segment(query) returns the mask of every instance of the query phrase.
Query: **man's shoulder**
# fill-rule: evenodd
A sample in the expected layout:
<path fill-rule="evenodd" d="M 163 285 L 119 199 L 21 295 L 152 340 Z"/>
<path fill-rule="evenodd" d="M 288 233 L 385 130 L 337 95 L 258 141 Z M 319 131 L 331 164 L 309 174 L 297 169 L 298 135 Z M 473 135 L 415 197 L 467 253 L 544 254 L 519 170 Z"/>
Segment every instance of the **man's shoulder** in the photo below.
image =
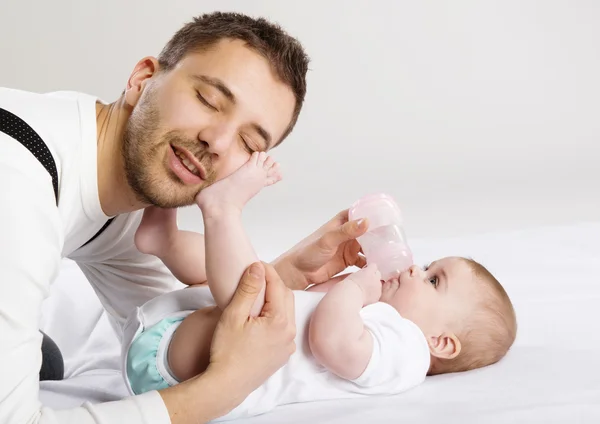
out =
<path fill-rule="evenodd" d="M 78 101 L 83 98 L 88 98 L 95 97 L 82 92 L 72 91 L 37 92 L 14 88 L 0 86 L 0 105 L 12 105 L 17 106 L 21 104 L 24 104 L 35 107 L 38 105 L 41 107 L 55 105 L 64 105 L 71 104 Z"/>
<path fill-rule="evenodd" d="M 96 97 L 83 93 L 77 92 L 61 91 L 44 93 L 40 93 L 11 88 L 0 87 L 0 107 L 20 117 L 37 131 L 38 127 L 40 131 L 49 128 L 69 122 L 75 124 L 79 123 L 82 104 L 89 105 L 96 101 Z"/>
<path fill-rule="evenodd" d="M 59 170 L 59 176 L 62 161 L 73 154 L 82 144 L 82 140 L 95 143 L 96 136 L 95 125 L 95 97 L 83 93 L 73 92 L 61 92 L 39 93 L 10 88 L 0 87 L 0 107 L 24 121 L 43 141 L 50 151 Z"/>

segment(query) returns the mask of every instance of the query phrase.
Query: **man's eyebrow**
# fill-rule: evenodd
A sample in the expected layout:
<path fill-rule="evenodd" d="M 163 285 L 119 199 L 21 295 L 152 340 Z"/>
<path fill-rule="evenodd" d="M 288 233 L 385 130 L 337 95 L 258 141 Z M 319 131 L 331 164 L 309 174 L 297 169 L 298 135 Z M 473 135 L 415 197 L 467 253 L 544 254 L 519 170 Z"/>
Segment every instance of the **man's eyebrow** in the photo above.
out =
<path fill-rule="evenodd" d="M 236 102 L 235 96 L 233 94 L 230 89 L 226 86 L 224 82 L 217 78 L 211 77 L 204 75 L 192 75 L 192 78 L 201 81 L 214 87 L 220 91 L 231 103 L 235 104 Z"/>

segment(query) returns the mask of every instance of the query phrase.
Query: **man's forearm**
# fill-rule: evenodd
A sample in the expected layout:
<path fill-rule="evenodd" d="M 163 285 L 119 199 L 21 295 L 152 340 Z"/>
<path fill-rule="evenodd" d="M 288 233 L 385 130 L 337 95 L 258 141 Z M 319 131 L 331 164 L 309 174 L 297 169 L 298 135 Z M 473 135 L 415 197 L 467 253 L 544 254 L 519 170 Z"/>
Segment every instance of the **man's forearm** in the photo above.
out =
<path fill-rule="evenodd" d="M 245 394 L 239 392 L 239 388 L 231 387 L 227 384 L 228 377 L 208 370 L 206 372 L 182 383 L 159 391 L 169 413 L 171 424 L 201 424 L 225 415 L 238 405 L 244 400 Z"/>
<path fill-rule="evenodd" d="M 309 285 L 304 275 L 297 270 L 293 265 L 290 252 L 287 252 L 282 255 L 271 262 L 272 265 L 287 287 L 293 290 L 304 290 Z"/>
<path fill-rule="evenodd" d="M 55 410 L 41 406 L 39 399 L 39 365 L 41 360 L 39 322 L 39 316 L 43 299 L 47 296 L 50 285 L 60 269 L 62 245 L 62 221 L 56 206 L 54 194 L 47 174 L 30 152 L 0 132 L 0 179 L 3 183 L 0 204 L 0 268 L 2 272 L 0 287 L 0 332 L 2 339 L 0 356 L 0 423 L 63 424 L 67 423 L 90 424 L 106 424 L 123 421 L 129 424 L 168 424 L 166 410 L 155 392 L 111 402 L 91 404 L 87 402 L 76 408 L 60 409 Z M 32 257 L 36 263 L 32 267 Z"/>

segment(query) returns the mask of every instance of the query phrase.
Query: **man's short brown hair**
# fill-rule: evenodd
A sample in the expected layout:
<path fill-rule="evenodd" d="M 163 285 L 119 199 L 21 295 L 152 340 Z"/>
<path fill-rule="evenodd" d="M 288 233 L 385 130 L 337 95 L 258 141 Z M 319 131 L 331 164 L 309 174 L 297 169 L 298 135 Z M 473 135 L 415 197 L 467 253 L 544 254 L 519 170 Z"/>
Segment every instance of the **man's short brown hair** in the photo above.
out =
<path fill-rule="evenodd" d="M 236 39 L 244 41 L 247 46 L 263 56 L 271 65 L 278 78 L 292 89 L 296 102 L 293 115 L 289 126 L 279 142 L 286 138 L 295 126 L 303 104 L 306 92 L 306 74 L 308 69 L 309 59 L 299 41 L 289 35 L 278 25 L 270 22 L 263 18 L 254 18 L 240 13 L 226 12 L 213 12 L 195 18 L 176 32 L 160 53 L 158 60 L 162 69 L 167 71 L 173 68 L 189 53 L 203 51 L 223 39 Z"/>

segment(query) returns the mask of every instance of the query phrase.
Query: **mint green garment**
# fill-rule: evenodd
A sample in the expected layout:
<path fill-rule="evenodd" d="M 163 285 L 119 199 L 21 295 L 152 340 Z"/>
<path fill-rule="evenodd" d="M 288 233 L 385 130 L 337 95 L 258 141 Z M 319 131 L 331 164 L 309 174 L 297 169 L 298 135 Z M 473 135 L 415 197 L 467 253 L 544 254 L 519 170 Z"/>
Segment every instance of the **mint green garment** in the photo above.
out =
<path fill-rule="evenodd" d="M 171 326 L 183 320 L 185 317 L 175 317 L 173 318 L 166 318 L 139 334 L 134 340 L 129 349 L 127 360 L 127 375 L 131 388 L 136 395 L 150 391 L 164 389 L 170 386 L 161 375 L 157 367 L 157 357 L 159 345 L 164 334 Z"/>

